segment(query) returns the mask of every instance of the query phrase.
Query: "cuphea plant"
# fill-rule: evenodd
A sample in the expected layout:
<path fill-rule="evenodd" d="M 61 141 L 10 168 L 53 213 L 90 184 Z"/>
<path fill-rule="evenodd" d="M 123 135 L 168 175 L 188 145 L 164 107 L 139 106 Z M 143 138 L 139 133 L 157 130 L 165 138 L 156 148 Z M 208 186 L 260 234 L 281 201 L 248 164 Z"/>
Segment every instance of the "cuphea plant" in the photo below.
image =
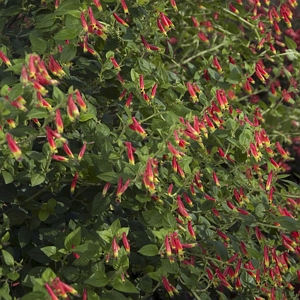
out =
<path fill-rule="evenodd" d="M 204 299 L 298 299 L 300 241 L 299 222 L 300 199 L 299 174 L 292 180 L 288 172 L 288 162 L 293 159 L 287 148 L 298 136 L 300 111 L 298 94 L 299 68 L 297 17 L 297 1 L 193 1 L 65 0 L 2 1 L 0 17 L 1 36 L 0 99 L 0 201 L 3 218 L 1 226 L 1 281 L 0 294 L 3 299 L 76 299 L 156 299 L 165 297 Z"/>

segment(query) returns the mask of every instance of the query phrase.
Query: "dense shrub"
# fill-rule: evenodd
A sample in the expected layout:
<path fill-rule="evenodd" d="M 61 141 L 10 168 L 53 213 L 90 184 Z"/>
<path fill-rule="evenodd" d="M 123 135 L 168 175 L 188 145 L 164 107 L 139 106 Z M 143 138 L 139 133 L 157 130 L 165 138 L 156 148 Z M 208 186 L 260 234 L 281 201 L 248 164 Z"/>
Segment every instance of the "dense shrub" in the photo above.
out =
<path fill-rule="evenodd" d="M 194 1 L 114 1 L 58 0 L 29 1 L 12 0 L 0 2 L 1 53 L 0 90 L 0 200 L 3 219 L 0 226 L 2 255 L 0 296 L 4 299 L 58 299 L 80 295 L 82 299 L 161 299 L 170 296 L 180 299 L 297 299 L 297 283 L 300 279 L 299 258 L 300 253 L 299 220 L 300 199 L 299 174 L 288 174 L 292 158 L 286 148 L 290 145 L 296 152 L 300 113 L 298 88 L 299 74 L 298 31 L 293 22 L 297 1 Z"/>

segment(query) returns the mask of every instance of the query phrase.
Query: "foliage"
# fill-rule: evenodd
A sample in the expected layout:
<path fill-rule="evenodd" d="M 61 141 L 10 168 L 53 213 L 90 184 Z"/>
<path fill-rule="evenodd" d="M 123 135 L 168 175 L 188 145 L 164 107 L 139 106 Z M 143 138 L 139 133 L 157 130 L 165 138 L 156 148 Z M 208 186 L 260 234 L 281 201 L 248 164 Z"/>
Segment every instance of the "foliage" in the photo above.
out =
<path fill-rule="evenodd" d="M 289 178 L 287 161 L 293 159 L 282 145 L 291 144 L 298 134 L 300 112 L 298 89 L 299 74 L 298 31 L 292 29 L 293 14 L 297 16 L 296 1 L 222 1 L 151 1 L 88 0 L 37 1 L 5 0 L 0 3 L 1 52 L 0 83 L 0 141 L 1 191 L 0 200 L 3 219 L 1 226 L 1 299 L 52 299 L 81 296 L 85 299 L 156 299 L 171 296 L 181 300 L 188 294 L 197 299 L 297 299 L 296 283 L 300 280 L 299 260 L 300 250 L 299 226 L 300 186 Z"/>

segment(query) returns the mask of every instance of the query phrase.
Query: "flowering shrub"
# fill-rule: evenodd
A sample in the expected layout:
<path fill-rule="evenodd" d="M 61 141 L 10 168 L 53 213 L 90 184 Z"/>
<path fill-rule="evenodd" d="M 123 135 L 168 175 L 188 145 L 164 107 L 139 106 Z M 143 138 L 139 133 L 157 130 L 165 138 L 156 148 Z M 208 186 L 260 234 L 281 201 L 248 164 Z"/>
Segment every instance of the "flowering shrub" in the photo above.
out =
<path fill-rule="evenodd" d="M 300 110 L 298 90 L 299 73 L 298 32 L 293 16 L 297 15 L 297 1 L 179 1 L 107 0 L 97 1 L 61 0 L 27 1 L 1 1 L 0 102 L 0 200 L 2 213 L 1 236 L 1 281 L 0 294 L 3 299 L 74 299 L 78 296 L 84 299 L 163 299 L 169 296 L 181 299 L 190 296 L 195 299 L 298 299 L 300 242 L 299 229 L 300 191 L 299 176 L 288 174 L 291 156 L 287 149 L 292 142 L 297 151 Z"/>

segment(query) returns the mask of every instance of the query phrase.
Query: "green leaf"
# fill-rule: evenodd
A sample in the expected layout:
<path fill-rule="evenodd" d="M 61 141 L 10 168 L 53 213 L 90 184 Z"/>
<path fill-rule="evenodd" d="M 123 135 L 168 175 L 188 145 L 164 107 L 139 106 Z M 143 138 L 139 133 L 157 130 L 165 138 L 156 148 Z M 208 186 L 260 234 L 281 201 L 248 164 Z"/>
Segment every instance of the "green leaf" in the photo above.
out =
<path fill-rule="evenodd" d="M 116 183 L 117 181 L 117 174 L 114 172 L 107 172 L 103 173 L 97 176 L 100 179 L 106 182 L 112 183 Z"/>
<path fill-rule="evenodd" d="M 0 297 L 1 295 L 0 299 L 2 299 L 2 296 L 4 300 L 12 300 L 12 297 L 10 295 L 10 290 L 9 286 L 7 282 L 4 282 L 2 287 L 0 289 Z"/>
<path fill-rule="evenodd" d="M 51 268 L 48 268 L 44 270 L 42 274 L 42 278 L 45 282 L 49 282 L 55 278 L 56 276 L 56 275 Z"/>
<path fill-rule="evenodd" d="M 49 114 L 49 112 L 44 108 L 40 107 L 36 107 L 32 109 L 27 113 L 27 118 L 30 119 L 35 118 L 39 119 L 46 118 Z"/>
<path fill-rule="evenodd" d="M 251 130 L 250 130 L 246 128 L 244 128 L 244 129 L 240 135 L 239 138 L 239 143 L 245 148 L 249 148 L 250 143 L 252 138 L 252 134 Z"/>
<path fill-rule="evenodd" d="M 21 300 L 30 300 L 45 299 L 43 298 L 47 297 L 46 293 L 44 293 L 41 291 L 33 291 L 35 292 L 31 292 L 22 297 Z"/>
<path fill-rule="evenodd" d="M 48 246 L 41 248 L 41 252 L 42 250 L 47 256 L 47 257 L 51 258 L 51 256 L 54 256 L 57 252 L 57 250 L 55 246 Z"/>
<path fill-rule="evenodd" d="M 127 279 L 124 281 L 117 279 L 119 280 L 116 280 L 112 283 L 112 287 L 116 290 L 121 292 L 130 293 L 139 293 L 139 292 L 133 284 Z"/>
<path fill-rule="evenodd" d="M 143 246 L 138 252 L 143 255 L 146 256 L 156 256 L 158 253 L 158 249 L 157 245 L 153 244 L 150 244 Z"/>
<path fill-rule="evenodd" d="M 163 227 L 166 229 L 171 229 L 175 230 L 177 227 L 177 223 L 175 219 L 175 218 L 172 213 L 166 212 L 163 217 Z"/>
<path fill-rule="evenodd" d="M 276 218 L 275 217 L 274 222 L 275 222 L 279 223 L 281 226 L 289 231 L 295 231 L 299 230 L 300 225 L 300 221 L 298 219 L 298 221 L 289 217 L 285 216 L 281 216 Z"/>
<path fill-rule="evenodd" d="M 67 250 L 68 250 L 72 249 L 72 245 L 76 246 L 80 244 L 81 240 L 81 229 L 82 228 L 78 227 L 65 238 L 64 245 L 66 249 Z"/>
<path fill-rule="evenodd" d="M 157 211 L 153 210 L 148 210 L 150 211 L 143 211 L 142 214 L 144 219 L 147 224 L 148 225 L 157 227 L 161 227 L 162 225 L 162 214 Z"/>
<path fill-rule="evenodd" d="M 46 221 L 50 215 L 48 212 L 41 210 L 39 213 L 39 219 L 42 221 Z"/>
<path fill-rule="evenodd" d="M 5 184 L 8 184 L 14 181 L 14 179 L 11 174 L 7 171 L 2 171 L 2 174 Z"/>
<path fill-rule="evenodd" d="M 296 50 L 297 46 L 296 42 L 292 39 L 285 35 L 285 43 L 289 49 Z"/>
<path fill-rule="evenodd" d="M 5 264 L 9 266 L 13 266 L 14 264 L 14 259 L 12 255 L 7 251 L 6 250 L 2 250 L 2 253 Z"/>
<path fill-rule="evenodd" d="M 31 32 L 29 35 L 29 38 L 32 46 L 32 50 L 33 52 L 37 52 L 39 54 L 44 54 L 47 48 L 47 42 L 43 39 L 35 32 Z"/>
<path fill-rule="evenodd" d="M 106 212 L 106 211 L 109 206 L 111 202 L 111 199 L 108 197 L 103 198 L 102 196 L 102 192 L 101 192 L 97 194 L 96 195 L 93 200 L 92 207 L 92 214 L 93 216 L 102 214 L 102 213 Z"/>
<path fill-rule="evenodd" d="M 77 47 L 72 44 L 69 44 L 65 45 L 60 55 L 60 59 L 62 63 L 70 62 L 76 55 L 77 51 Z"/>
<path fill-rule="evenodd" d="M 31 184 L 32 186 L 36 186 L 42 184 L 45 180 L 45 175 L 35 173 L 35 175 L 34 173 L 31 177 Z"/>
<path fill-rule="evenodd" d="M 24 247 L 30 242 L 32 234 L 32 231 L 27 228 L 27 226 L 23 226 L 19 229 L 18 234 L 18 240 L 21 247 L 22 248 Z"/>
<path fill-rule="evenodd" d="M 101 272 L 95 272 L 97 273 L 93 273 L 86 281 L 85 279 L 85 283 L 98 288 L 106 286 L 109 282 L 109 279 L 106 278 L 106 274 Z"/>
<path fill-rule="evenodd" d="M 215 249 L 216 249 L 216 253 L 221 257 L 223 261 L 226 261 L 228 258 L 228 252 L 226 247 L 225 247 L 223 242 L 219 241 L 214 241 Z"/>
<path fill-rule="evenodd" d="M 75 28 L 65 28 L 58 32 L 53 38 L 53 39 L 58 40 L 67 40 L 76 38 L 78 34 Z"/>
<path fill-rule="evenodd" d="M 93 114 L 85 113 L 87 114 L 82 114 L 79 119 L 80 122 L 85 122 L 91 119 L 97 120 L 96 116 Z"/>

